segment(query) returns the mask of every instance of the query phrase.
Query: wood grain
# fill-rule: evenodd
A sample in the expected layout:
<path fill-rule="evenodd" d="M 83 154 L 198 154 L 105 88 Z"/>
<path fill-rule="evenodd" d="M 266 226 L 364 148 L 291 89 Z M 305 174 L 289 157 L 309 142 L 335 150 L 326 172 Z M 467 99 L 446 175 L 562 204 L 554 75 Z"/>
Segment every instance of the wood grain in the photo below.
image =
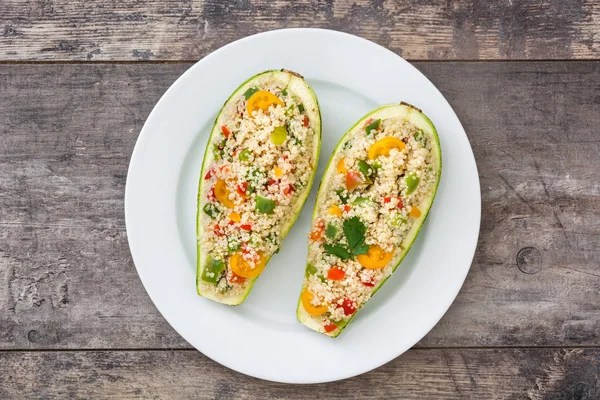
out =
<path fill-rule="evenodd" d="M 123 195 L 128 159 L 142 124 L 157 99 L 188 65 L 161 64 L 89 65 L 3 65 L 0 73 L 0 155 L 0 349 L 186 348 L 190 346 L 166 324 L 145 294 L 130 258 L 124 228 Z M 419 63 L 415 64 L 441 88 L 461 118 L 474 148 L 480 174 L 483 205 L 482 225 L 477 253 L 463 289 L 444 319 L 417 345 L 423 347 L 490 346 L 600 346 L 600 314 L 600 132 L 600 62 L 525 62 L 521 63 Z"/>
<path fill-rule="evenodd" d="M 20 0 L 3 0 L 0 4 L 0 60 L 29 61 L 86 60 L 118 61 L 175 60 L 196 60 L 227 43 L 254 33 L 281 28 L 314 27 L 333 29 L 356 34 L 376 42 L 411 60 L 452 59 L 478 60 L 515 59 L 596 59 L 600 57 L 600 4 L 594 0 L 537 1 L 513 0 L 488 1 L 472 0 L 438 0 L 427 2 L 374 0 L 282 1 L 257 0 L 228 2 L 217 0 L 206 1 L 182 0 L 117 1 L 55 0 L 30 1 Z"/>
<path fill-rule="evenodd" d="M 329 384 L 289 386 L 250 378 L 218 365 L 196 351 L 150 351 L 36 352 L 0 352 L 0 362 L 6 372 L 0 375 L 0 397 L 5 398 L 95 398 L 118 399 L 159 398 L 228 399 L 375 399 L 386 398 L 409 399 L 524 399 L 596 399 L 600 394 L 598 371 L 600 364 L 600 349 L 507 349 L 501 350 L 448 349 L 444 350 L 411 350 L 383 367 L 355 378 Z"/>

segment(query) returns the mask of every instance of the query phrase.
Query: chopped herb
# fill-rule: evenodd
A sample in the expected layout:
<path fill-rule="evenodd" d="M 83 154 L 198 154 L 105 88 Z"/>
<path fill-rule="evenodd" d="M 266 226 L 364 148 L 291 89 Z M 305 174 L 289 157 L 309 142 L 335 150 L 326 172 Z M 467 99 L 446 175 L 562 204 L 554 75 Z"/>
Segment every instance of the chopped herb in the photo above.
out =
<path fill-rule="evenodd" d="M 214 204 L 208 203 L 206 204 L 205 204 L 203 208 L 203 212 L 207 215 L 212 219 L 215 219 L 217 214 L 220 214 L 220 211 Z"/>
<path fill-rule="evenodd" d="M 347 246 L 340 244 L 323 244 L 325 250 L 328 254 L 336 256 L 341 259 L 344 260 L 352 258 L 357 255 L 366 254 L 369 246 L 364 244 L 366 231 L 367 230 L 366 225 L 361 222 L 359 218 L 355 216 L 343 222 L 343 230 L 347 240 L 348 244 Z"/>
<path fill-rule="evenodd" d="M 286 88 L 285 88 L 281 91 L 281 95 L 283 96 L 287 96 L 288 93 Z"/>
<path fill-rule="evenodd" d="M 288 117 L 288 118 L 293 116 L 294 112 L 294 105 L 292 104 L 287 108 L 285 112 L 285 116 Z"/>
<path fill-rule="evenodd" d="M 236 241 L 232 241 L 228 243 L 228 251 L 230 252 L 234 252 L 240 249 L 240 243 Z"/>
<path fill-rule="evenodd" d="M 298 106 L 298 109 L 300 113 L 302 113 L 306 110 L 305 109 L 302 103 L 301 102 Z"/>
<path fill-rule="evenodd" d="M 343 204 L 347 204 L 348 200 L 348 195 L 346 190 L 344 189 L 338 189 L 337 188 L 336 193 L 340 199 Z"/>
<path fill-rule="evenodd" d="M 368 198 L 364 197 L 358 197 L 351 203 L 354 205 L 359 205 L 367 202 L 371 202 L 372 200 Z"/>
<path fill-rule="evenodd" d="M 259 91 L 257 88 L 249 88 L 244 94 L 245 99 L 247 100 L 254 94 Z"/>

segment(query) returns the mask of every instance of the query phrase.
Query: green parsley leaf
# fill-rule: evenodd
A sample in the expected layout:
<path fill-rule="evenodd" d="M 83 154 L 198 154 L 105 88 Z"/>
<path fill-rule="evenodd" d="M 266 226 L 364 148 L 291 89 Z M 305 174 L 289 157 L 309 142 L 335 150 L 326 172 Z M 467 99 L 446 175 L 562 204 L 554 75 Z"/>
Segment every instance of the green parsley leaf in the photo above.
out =
<path fill-rule="evenodd" d="M 348 242 L 349 247 L 352 251 L 356 248 L 362 246 L 364 243 L 366 231 L 367 230 L 365 224 L 362 223 L 359 218 L 356 216 L 344 221 L 343 226 L 343 230 Z"/>
<path fill-rule="evenodd" d="M 325 244 L 323 245 L 325 250 L 328 254 L 336 256 L 343 260 L 346 260 L 352 258 L 352 255 L 343 245 L 339 244 Z"/>

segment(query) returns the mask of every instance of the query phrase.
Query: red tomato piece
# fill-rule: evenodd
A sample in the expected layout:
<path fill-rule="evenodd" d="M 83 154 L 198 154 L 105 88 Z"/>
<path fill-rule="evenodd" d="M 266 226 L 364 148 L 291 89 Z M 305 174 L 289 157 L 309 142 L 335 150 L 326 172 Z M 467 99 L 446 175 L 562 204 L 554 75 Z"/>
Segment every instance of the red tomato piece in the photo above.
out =
<path fill-rule="evenodd" d="M 344 210 L 345 212 L 349 212 L 351 210 L 351 206 L 349 205 L 344 205 Z"/>
<path fill-rule="evenodd" d="M 338 266 L 334 266 L 328 271 L 327 278 L 331 280 L 342 280 L 345 276 L 345 271 L 339 267 Z"/>
<path fill-rule="evenodd" d="M 213 175 L 213 171 L 211 168 L 207 173 L 204 178 L 206 180 L 210 179 Z"/>
<path fill-rule="evenodd" d="M 231 134 L 231 133 L 228 128 L 224 125 L 221 128 L 222 132 L 227 139 Z"/>
<path fill-rule="evenodd" d="M 223 236 L 223 233 L 219 225 L 217 224 L 215 224 L 214 229 L 213 229 L 216 236 Z"/>
<path fill-rule="evenodd" d="M 343 309 L 346 316 L 353 314 L 357 309 L 354 302 L 352 300 L 348 299 L 344 299 L 344 300 L 341 306 Z"/>
<path fill-rule="evenodd" d="M 241 284 L 245 282 L 246 280 L 247 279 L 240 276 L 239 276 L 232 271 L 231 271 L 229 276 L 228 274 L 228 279 L 229 283 L 237 284 Z"/>
<path fill-rule="evenodd" d="M 309 121 L 307 117 L 305 115 L 303 118 L 303 125 L 304 127 L 308 127 L 309 125 Z"/>
<path fill-rule="evenodd" d="M 346 174 L 346 187 L 348 190 L 352 190 L 356 188 L 358 186 L 363 183 L 363 179 L 361 175 L 358 172 L 350 171 Z"/>
<path fill-rule="evenodd" d="M 338 327 L 337 325 L 329 321 L 328 320 L 324 326 L 324 328 L 325 332 L 329 333 L 337 329 Z"/>

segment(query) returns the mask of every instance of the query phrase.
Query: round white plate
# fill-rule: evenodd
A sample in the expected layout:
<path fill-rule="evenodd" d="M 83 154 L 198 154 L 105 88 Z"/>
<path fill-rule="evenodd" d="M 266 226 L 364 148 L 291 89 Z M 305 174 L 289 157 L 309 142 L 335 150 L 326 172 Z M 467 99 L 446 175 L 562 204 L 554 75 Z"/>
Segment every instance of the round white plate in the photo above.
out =
<path fill-rule="evenodd" d="M 291 29 L 262 33 L 231 43 L 200 60 L 174 83 L 155 106 L 141 132 L 131 158 L 125 194 L 125 213 L 128 238 L 133 259 L 146 290 L 163 316 L 190 344 L 212 359 L 236 371 L 266 380 L 294 383 L 313 383 L 339 380 L 369 371 L 395 358 L 419 341 L 441 318 L 456 296 L 468 272 L 475 250 L 480 222 L 480 196 L 478 175 L 472 151 L 463 128 L 448 102 L 429 80 L 402 58 L 380 46 L 355 36 L 333 31 L 313 29 Z M 368 111 L 387 103 L 396 103 L 402 100 L 421 108 L 437 127 L 443 152 L 442 180 L 428 219 L 409 254 L 395 273 L 338 338 L 334 339 L 313 332 L 296 321 L 295 310 L 304 274 L 308 232 L 315 195 L 325 165 L 340 136 Z M 322 110 L 323 130 L 321 156 L 313 190 L 299 218 L 284 242 L 280 253 L 274 256 L 247 299 L 240 307 L 228 307 L 197 296 L 195 285 L 196 256 L 195 233 L 197 187 L 205 145 L 216 114 L 230 94 L 246 79 L 264 70 L 284 68 L 302 73 L 316 93 Z"/>

